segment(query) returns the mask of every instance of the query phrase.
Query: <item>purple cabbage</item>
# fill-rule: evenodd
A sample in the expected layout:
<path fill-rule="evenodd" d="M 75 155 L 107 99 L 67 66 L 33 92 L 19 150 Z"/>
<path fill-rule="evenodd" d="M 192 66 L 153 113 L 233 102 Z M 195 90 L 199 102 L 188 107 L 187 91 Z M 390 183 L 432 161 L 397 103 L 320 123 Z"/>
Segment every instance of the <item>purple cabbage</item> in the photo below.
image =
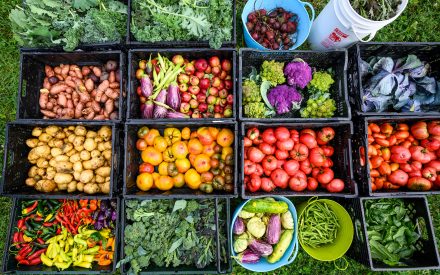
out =
<path fill-rule="evenodd" d="M 233 233 L 237 235 L 240 235 L 244 233 L 246 228 L 245 229 L 245 225 L 242 219 L 243 218 L 238 217 L 235 222 L 233 228 Z"/>
<path fill-rule="evenodd" d="M 260 258 L 260 255 L 249 249 L 246 250 L 238 255 L 238 260 L 242 263 L 255 263 L 259 262 Z"/>
<path fill-rule="evenodd" d="M 168 90 L 166 100 L 166 104 L 170 107 L 176 111 L 177 111 L 180 109 L 181 99 L 179 88 L 176 84 L 171 84 L 168 88 Z"/>
<path fill-rule="evenodd" d="M 286 85 L 280 85 L 270 90 L 267 97 L 270 103 L 276 110 L 277 114 L 282 114 L 299 109 L 300 108 L 300 104 L 302 100 L 302 95 L 297 91 L 295 87 L 293 87 Z"/>
<path fill-rule="evenodd" d="M 141 106 L 141 108 L 142 118 L 146 119 L 150 119 L 153 118 L 153 114 L 154 112 L 155 106 L 152 100 L 148 100 L 146 103 Z"/>
<path fill-rule="evenodd" d="M 157 104 L 154 105 L 156 105 L 154 109 L 153 116 L 155 118 L 163 118 L 167 117 L 168 110 L 164 107 Z M 155 99 L 155 101 L 160 103 L 165 104 L 167 97 L 167 91 L 164 89 L 160 91 L 160 92 Z"/>
<path fill-rule="evenodd" d="M 141 90 L 142 96 L 149 98 L 153 93 L 153 85 L 148 75 L 143 75 L 140 81 L 141 83 Z"/>
<path fill-rule="evenodd" d="M 255 239 L 253 239 L 249 244 L 249 246 L 248 247 L 254 252 L 264 257 L 271 255 L 273 251 L 273 246 L 263 241 Z"/>
<path fill-rule="evenodd" d="M 298 88 L 304 89 L 307 85 L 312 79 L 312 72 L 311 68 L 306 62 L 301 59 L 298 58 L 287 64 L 284 68 L 284 75 L 286 76 L 288 85 L 295 87 L 300 87 Z"/>

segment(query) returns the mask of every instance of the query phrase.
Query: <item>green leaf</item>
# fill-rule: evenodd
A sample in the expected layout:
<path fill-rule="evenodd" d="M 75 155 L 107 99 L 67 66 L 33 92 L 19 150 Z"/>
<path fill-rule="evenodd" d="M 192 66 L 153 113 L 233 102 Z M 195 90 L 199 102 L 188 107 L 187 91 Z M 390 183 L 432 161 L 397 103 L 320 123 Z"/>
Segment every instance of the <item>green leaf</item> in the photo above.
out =
<path fill-rule="evenodd" d="M 186 208 L 187 202 L 186 200 L 176 200 L 176 201 L 173 208 L 172 212 L 179 211 L 177 210 L 182 210 Z"/>
<path fill-rule="evenodd" d="M 98 0 L 73 0 L 72 6 L 77 9 L 84 11 L 85 11 L 91 8 L 98 6 L 99 2 Z"/>

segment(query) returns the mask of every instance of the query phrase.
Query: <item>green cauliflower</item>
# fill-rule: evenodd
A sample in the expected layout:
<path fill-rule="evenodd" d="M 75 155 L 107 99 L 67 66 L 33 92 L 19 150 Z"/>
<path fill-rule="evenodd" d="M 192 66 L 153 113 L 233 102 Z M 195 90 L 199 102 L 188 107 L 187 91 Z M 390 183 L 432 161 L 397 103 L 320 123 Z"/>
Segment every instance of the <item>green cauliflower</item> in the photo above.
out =
<path fill-rule="evenodd" d="M 257 85 L 255 81 L 249 80 L 245 80 L 243 84 L 242 95 L 243 93 L 243 103 L 246 104 L 250 102 L 261 102 L 262 98 L 260 93 L 260 89 L 259 85 Z"/>
<path fill-rule="evenodd" d="M 265 118 L 267 117 L 266 112 L 267 114 L 268 110 L 263 102 L 249 102 L 251 103 L 247 103 L 244 107 L 244 111 L 245 117 L 252 118 Z"/>
<path fill-rule="evenodd" d="M 329 90 L 334 81 L 332 77 L 329 73 L 325 72 L 316 72 L 313 74 L 313 78 L 308 85 L 308 88 L 313 92 L 317 91 L 326 92 Z"/>
<path fill-rule="evenodd" d="M 273 60 L 269 61 L 265 60 L 262 65 L 260 75 L 263 79 L 268 81 L 271 82 L 272 86 L 276 86 L 276 85 L 285 83 L 286 79 L 284 75 L 284 63 L 282 62 L 277 62 Z"/>

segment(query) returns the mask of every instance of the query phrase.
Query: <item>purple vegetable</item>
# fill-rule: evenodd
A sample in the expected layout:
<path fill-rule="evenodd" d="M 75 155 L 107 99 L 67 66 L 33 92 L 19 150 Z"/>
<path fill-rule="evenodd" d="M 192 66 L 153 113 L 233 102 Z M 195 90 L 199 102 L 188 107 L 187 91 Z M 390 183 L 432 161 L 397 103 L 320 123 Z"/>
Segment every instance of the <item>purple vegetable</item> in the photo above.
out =
<path fill-rule="evenodd" d="M 312 79 L 312 71 L 309 65 L 303 60 L 298 58 L 287 64 L 284 68 L 284 75 L 286 76 L 288 85 L 292 86 L 296 86 L 302 89 L 304 89 L 307 85 Z"/>
<path fill-rule="evenodd" d="M 166 104 L 173 109 L 177 111 L 180 109 L 181 99 L 179 88 L 176 84 L 171 84 L 168 88 L 168 92 L 166 100 Z"/>
<path fill-rule="evenodd" d="M 273 247 L 269 244 L 265 242 L 260 240 L 255 239 L 251 241 L 248 247 L 254 252 L 262 256 L 267 256 L 271 255 L 273 251 Z"/>
<path fill-rule="evenodd" d="M 260 255 L 256 253 L 249 249 L 246 250 L 238 255 L 238 258 L 241 263 L 255 263 L 259 262 L 260 259 Z"/>
<path fill-rule="evenodd" d="M 302 98 L 302 95 L 293 87 L 286 85 L 280 85 L 270 90 L 267 97 L 270 103 L 276 110 L 277 114 L 283 114 L 289 112 L 293 110 L 299 109 Z"/>
<path fill-rule="evenodd" d="M 176 119 L 185 118 L 189 118 L 189 116 L 180 112 L 175 112 L 169 111 L 167 114 L 167 118 Z"/>
<path fill-rule="evenodd" d="M 155 107 L 155 106 L 152 100 L 148 100 L 146 103 L 141 106 L 142 118 L 148 119 L 153 118 L 153 114 Z"/>
<path fill-rule="evenodd" d="M 112 221 L 116 221 L 117 217 L 117 213 L 116 210 L 113 210 L 112 212 L 111 219 Z"/>
<path fill-rule="evenodd" d="M 154 118 L 164 118 L 167 116 L 168 110 L 164 107 L 157 104 L 155 104 L 153 115 Z M 167 91 L 164 89 L 160 91 L 160 92 L 155 99 L 155 101 L 161 103 L 165 104 L 165 103 L 167 96 Z"/>
<path fill-rule="evenodd" d="M 240 235 L 244 233 L 245 231 L 245 226 L 243 220 L 239 217 L 238 217 L 235 222 L 233 228 L 233 233 L 237 235 Z"/>
<path fill-rule="evenodd" d="M 153 86 L 151 81 L 148 75 L 143 75 L 140 81 L 141 81 L 141 92 L 142 96 L 149 98 L 153 93 Z"/>
<path fill-rule="evenodd" d="M 269 244 L 277 244 L 279 241 L 281 233 L 281 220 L 279 215 L 272 215 L 269 220 L 266 233 L 266 239 Z"/>

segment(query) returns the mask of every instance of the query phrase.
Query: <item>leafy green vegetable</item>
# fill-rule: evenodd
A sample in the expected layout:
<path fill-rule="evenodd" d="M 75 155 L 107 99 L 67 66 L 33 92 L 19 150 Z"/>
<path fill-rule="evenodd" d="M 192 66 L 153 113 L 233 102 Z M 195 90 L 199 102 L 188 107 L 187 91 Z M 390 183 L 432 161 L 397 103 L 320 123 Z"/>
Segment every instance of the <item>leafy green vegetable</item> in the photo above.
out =
<path fill-rule="evenodd" d="M 376 21 L 381 21 L 386 20 L 395 16 L 397 12 L 399 6 L 402 2 L 402 0 L 380 0 L 382 1 L 374 0 L 349 0 L 354 10 L 355 9 L 358 14 L 365 18 L 370 19 Z"/>
<path fill-rule="evenodd" d="M 10 12 L 9 17 L 14 37 L 21 46 L 32 47 L 48 47 L 61 46 L 67 51 L 72 51 L 81 43 L 85 44 L 120 41 L 124 37 L 126 29 L 127 11 L 127 6 L 121 2 L 114 0 L 26 0 L 25 7 L 17 7 Z"/>
<path fill-rule="evenodd" d="M 414 252 L 422 249 L 417 242 L 421 236 L 416 232 L 416 225 L 414 222 L 414 214 L 415 212 L 413 204 L 407 204 L 401 199 L 380 199 L 378 200 L 373 199 L 364 201 L 365 213 L 365 217 L 367 225 L 367 232 L 372 258 L 380 261 L 391 266 L 405 266 L 405 260 L 410 259 Z"/>
<path fill-rule="evenodd" d="M 216 48 L 221 47 L 222 42 L 230 41 L 232 37 L 232 0 L 213 0 L 209 1 L 195 0 L 134 0 L 132 4 L 132 14 L 131 31 L 137 41 L 151 42 L 166 41 L 209 41 L 211 47 Z"/>
<path fill-rule="evenodd" d="M 153 265 L 160 267 L 175 267 L 183 265 L 194 265 L 198 268 L 202 268 L 215 261 L 216 251 L 215 201 L 211 200 L 149 200 L 143 201 L 134 200 L 126 202 L 126 211 L 128 224 L 124 230 L 125 256 L 118 264 L 130 263 L 129 274 L 137 273 Z M 221 256 L 225 258 L 227 241 L 221 237 L 220 242 L 222 243 Z M 226 224 L 219 214 L 219 225 L 223 228 Z M 223 211 L 223 205 L 219 203 L 219 213 Z"/>

